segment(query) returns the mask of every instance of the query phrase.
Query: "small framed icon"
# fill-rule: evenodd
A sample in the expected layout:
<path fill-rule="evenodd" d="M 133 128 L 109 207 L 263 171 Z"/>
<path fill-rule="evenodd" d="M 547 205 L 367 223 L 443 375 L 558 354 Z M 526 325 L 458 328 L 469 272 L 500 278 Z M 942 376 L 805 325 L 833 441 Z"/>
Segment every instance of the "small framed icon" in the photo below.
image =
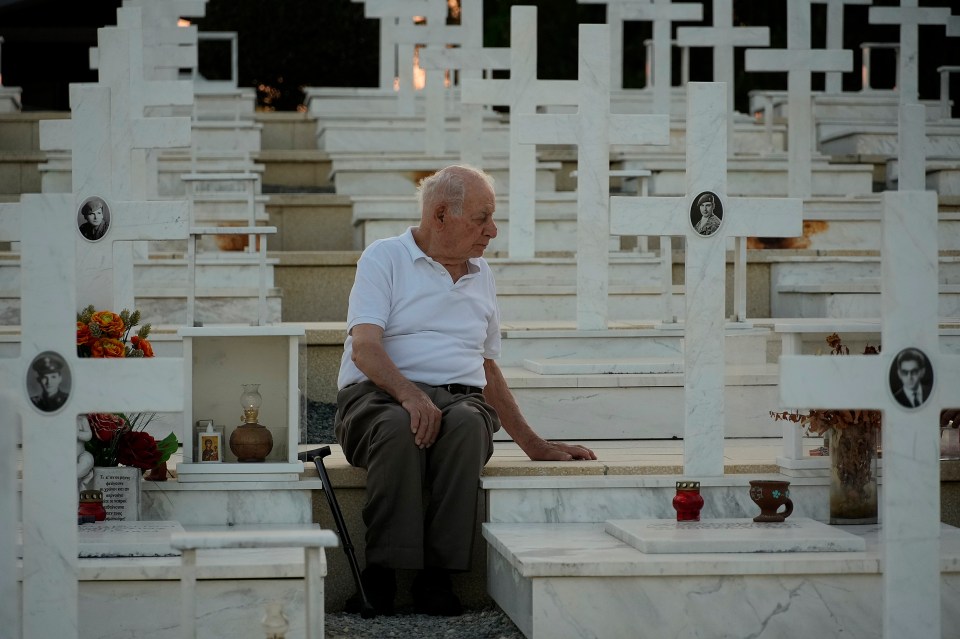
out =
<path fill-rule="evenodd" d="M 200 461 L 201 463 L 222 462 L 222 437 L 220 433 L 203 432 L 198 435 L 198 445 L 200 452 Z"/>
<path fill-rule="evenodd" d="M 901 349 L 893 359 L 889 373 L 890 391 L 897 402 L 902 406 L 909 409 L 919 408 L 927 402 L 933 390 L 934 384 L 934 372 L 929 359 L 920 349 L 912 348 Z"/>

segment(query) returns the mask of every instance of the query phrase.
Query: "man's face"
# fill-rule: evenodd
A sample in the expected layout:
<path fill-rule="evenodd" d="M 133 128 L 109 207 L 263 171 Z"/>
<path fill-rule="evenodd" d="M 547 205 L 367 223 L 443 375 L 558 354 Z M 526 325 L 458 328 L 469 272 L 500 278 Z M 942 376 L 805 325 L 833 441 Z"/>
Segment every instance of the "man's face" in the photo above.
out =
<path fill-rule="evenodd" d="M 464 259 L 482 256 L 490 241 L 497 236 L 497 227 L 494 221 L 495 203 L 495 196 L 492 189 L 479 178 L 469 178 L 467 184 L 461 215 L 457 216 L 450 214 L 445 215 L 444 220 L 443 251 L 448 258 Z"/>
<path fill-rule="evenodd" d="M 91 211 L 84 216 L 87 222 L 94 226 L 98 226 L 102 223 L 103 219 L 103 209 L 102 205 L 96 207 Z"/>
<path fill-rule="evenodd" d="M 60 372 L 50 372 L 40 376 L 39 382 L 45 396 L 50 396 L 54 395 L 58 392 L 62 380 Z"/>
<path fill-rule="evenodd" d="M 919 362 L 912 360 L 905 360 L 899 365 L 898 374 L 904 388 L 908 390 L 915 388 L 925 373 L 925 367 L 921 366 Z"/>
<path fill-rule="evenodd" d="M 713 202 L 709 201 L 705 201 L 700 205 L 700 209 L 701 215 L 709 217 L 713 215 L 714 206 Z"/>

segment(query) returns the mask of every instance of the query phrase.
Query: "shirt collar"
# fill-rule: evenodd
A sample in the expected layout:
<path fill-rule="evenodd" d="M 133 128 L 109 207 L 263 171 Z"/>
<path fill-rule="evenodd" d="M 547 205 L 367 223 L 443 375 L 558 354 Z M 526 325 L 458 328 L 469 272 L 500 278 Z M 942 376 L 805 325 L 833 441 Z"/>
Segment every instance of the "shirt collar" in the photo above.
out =
<path fill-rule="evenodd" d="M 400 236 L 400 240 L 407 250 L 412 262 L 422 259 L 428 260 L 434 262 L 418 245 L 413 236 L 413 231 L 415 227 L 411 226 Z M 467 258 L 468 268 L 468 274 L 477 273 L 480 269 L 480 258 Z"/>

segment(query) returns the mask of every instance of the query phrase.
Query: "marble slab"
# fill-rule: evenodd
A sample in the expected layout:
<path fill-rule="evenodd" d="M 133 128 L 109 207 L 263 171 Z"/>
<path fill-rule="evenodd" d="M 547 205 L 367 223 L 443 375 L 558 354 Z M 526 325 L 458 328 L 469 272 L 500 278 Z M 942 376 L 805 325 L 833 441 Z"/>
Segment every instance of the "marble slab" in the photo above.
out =
<path fill-rule="evenodd" d="M 750 519 L 718 519 L 682 522 L 671 519 L 612 520 L 606 522 L 605 529 L 607 533 L 645 553 L 746 553 L 769 552 L 863 552 L 866 548 L 864 539 L 809 518 L 794 517 L 780 523 L 758 523 Z"/>
<path fill-rule="evenodd" d="M 78 534 L 79 548 L 79 557 L 85 558 L 130 557 L 157 557 L 180 556 L 180 551 L 172 547 L 170 542 L 172 533 L 185 531 L 179 522 L 173 521 L 116 521 L 112 520 L 80 525 Z"/>

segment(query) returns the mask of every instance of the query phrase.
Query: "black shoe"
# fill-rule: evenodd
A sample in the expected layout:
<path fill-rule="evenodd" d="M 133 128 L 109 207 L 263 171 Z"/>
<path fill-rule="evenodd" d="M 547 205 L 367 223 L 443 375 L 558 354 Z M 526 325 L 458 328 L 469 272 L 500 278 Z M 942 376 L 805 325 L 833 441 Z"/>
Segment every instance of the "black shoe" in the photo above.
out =
<path fill-rule="evenodd" d="M 463 611 L 460 600 L 454 593 L 448 571 L 435 568 L 428 568 L 419 572 L 413 582 L 412 591 L 415 613 L 435 616 L 460 616 Z"/>
<path fill-rule="evenodd" d="M 359 591 L 345 601 L 344 611 L 348 613 L 361 613 L 366 619 L 374 614 L 391 617 L 394 613 L 394 601 L 396 594 L 396 575 L 393 569 L 375 565 L 369 565 L 361 572 L 361 582 L 368 601 L 374 610 L 364 609 L 363 599 Z"/>

